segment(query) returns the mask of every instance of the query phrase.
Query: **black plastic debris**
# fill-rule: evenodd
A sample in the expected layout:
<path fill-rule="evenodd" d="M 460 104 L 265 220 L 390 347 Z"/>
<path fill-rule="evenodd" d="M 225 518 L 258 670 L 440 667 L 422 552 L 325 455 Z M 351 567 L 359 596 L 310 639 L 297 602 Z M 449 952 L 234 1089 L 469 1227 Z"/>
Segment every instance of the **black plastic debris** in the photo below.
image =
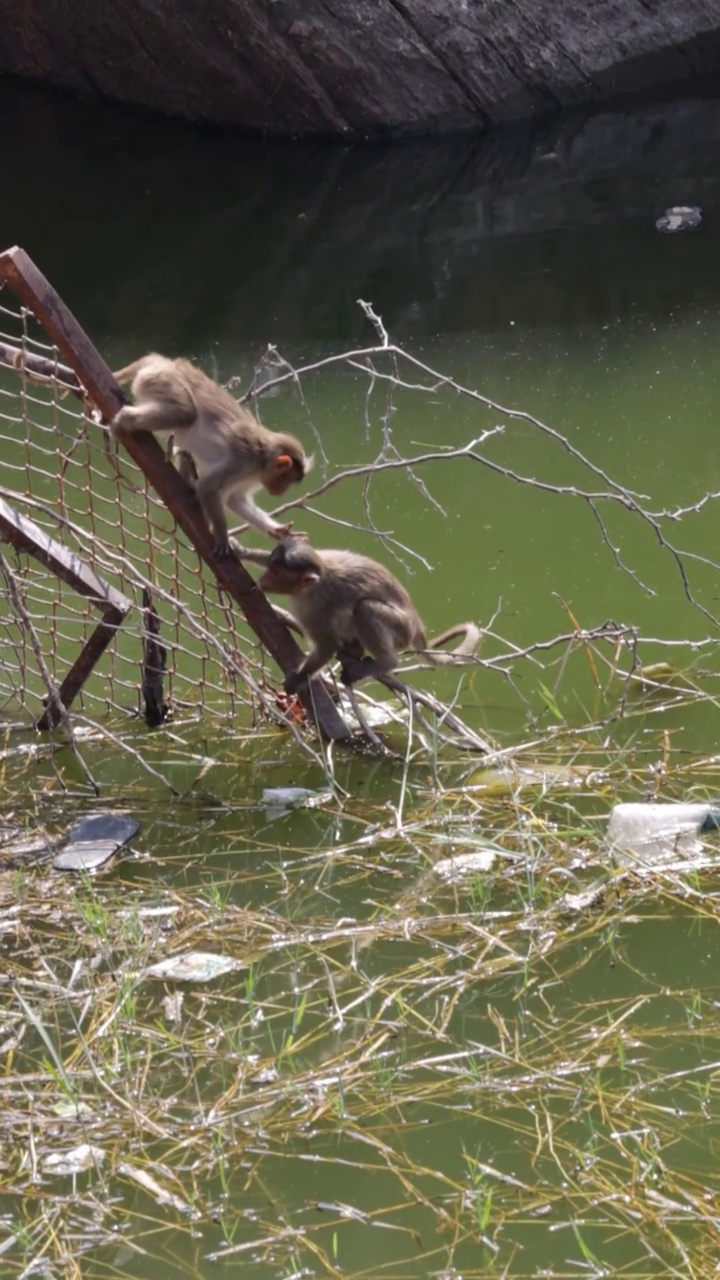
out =
<path fill-rule="evenodd" d="M 101 866 L 111 858 L 118 849 L 136 834 L 140 826 L 138 821 L 125 815 L 109 814 L 99 814 L 82 819 L 69 830 L 67 843 L 53 861 L 53 869 L 74 871 L 93 870 Z"/>
<path fill-rule="evenodd" d="M 660 232 L 669 233 L 692 229 L 698 226 L 702 219 L 701 209 L 696 206 L 674 206 L 667 209 L 664 214 L 656 220 L 655 226 Z"/>

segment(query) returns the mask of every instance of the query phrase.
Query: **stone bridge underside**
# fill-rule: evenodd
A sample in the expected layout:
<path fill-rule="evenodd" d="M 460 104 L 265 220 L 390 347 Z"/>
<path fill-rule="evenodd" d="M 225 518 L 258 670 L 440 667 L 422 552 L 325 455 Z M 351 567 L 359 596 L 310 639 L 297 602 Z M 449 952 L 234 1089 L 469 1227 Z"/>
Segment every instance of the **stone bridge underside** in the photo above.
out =
<path fill-rule="evenodd" d="M 682 80 L 715 71 L 720 63 L 720 5 L 717 0 L 259 0 L 5 0 L 0 0 L 0 71 L 186 119 L 232 125 L 267 135 L 377 136 L 476 127 Z"/>

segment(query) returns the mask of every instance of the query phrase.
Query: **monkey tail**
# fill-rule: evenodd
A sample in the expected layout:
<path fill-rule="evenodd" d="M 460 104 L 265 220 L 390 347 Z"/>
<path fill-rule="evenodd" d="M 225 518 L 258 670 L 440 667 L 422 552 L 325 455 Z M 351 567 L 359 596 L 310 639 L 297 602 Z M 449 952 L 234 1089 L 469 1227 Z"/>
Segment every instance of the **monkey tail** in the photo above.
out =
<path fill-rule="evenodd" d="M 481 638 L 481 633 L 478 627 L 473 622 L 465 622 L 454 625 L 431 640 L 427 647 L 428 651 L 426 655 L 431 663 L 435 665 L 442 665 L 453 664 L 453 658 L 471 657 L 475 654 Z M 448 653 L 436 652 L 444 645 L 458 636 L 462 636 L 461 642 L 452 650 Z"/>

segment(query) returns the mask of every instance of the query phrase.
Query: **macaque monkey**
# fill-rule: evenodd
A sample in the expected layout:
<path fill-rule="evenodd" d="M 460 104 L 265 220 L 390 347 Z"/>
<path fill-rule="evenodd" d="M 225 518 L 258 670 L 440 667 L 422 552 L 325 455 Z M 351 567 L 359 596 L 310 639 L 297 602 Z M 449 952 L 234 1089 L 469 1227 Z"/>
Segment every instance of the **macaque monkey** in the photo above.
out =
<path fill-rule="evenodd" d="M 397 665 L 400 652 L 433 649 L 462 634 L 463 640 L 451 654 L 428 654 L 436 665 L 458 656 L 471 656 L 480 640 L 480 632 L 473 623 L 463 623 L 445 632 L 427 646 L 423 625 L 407 591 L 388 569 L 370 557 L 342 550 L 316 551 L 298 535 L 283 538 L 269 554 L 238 547 L 240 557 L 265 566 L 257 585 L 265 592 L 288 595 L 290 612 L 313 645 L 300 667 L 285 678 L 285 692 L 294 693 L 335 656 L 341 660 L 343 682 L 348 685 L 368 676 L 389 674 Z"/>
<path fill-rule="evenodd" d="M 290 485 L 302 480 L 312 465 L 301 444 L 291 435 L 268 430 L 224 388 L 185 359 L 171 359 L 151 352 L 114 375 L 119 383 L 131 382 L 134 404 L 121 408 L 110 425 L 111 434 L 118 439 L 125 432 L 147 431 L 164 435 L 173 434 L 182 476 L 193 484 L 214 536 L 214 550 L 217 555 L 233 555 L 224 507 L 275 539 L 289 534 L 292 525 L 278 523 L 256 505 L 252 494 L 263 486 L 274 498 L 283 495 Z"/>

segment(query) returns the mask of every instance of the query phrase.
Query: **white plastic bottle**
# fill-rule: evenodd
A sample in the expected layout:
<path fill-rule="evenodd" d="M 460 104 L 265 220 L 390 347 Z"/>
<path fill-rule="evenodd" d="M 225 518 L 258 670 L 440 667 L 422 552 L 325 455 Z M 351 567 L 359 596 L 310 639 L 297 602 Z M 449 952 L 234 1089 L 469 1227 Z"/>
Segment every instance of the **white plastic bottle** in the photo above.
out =
<path fill-rule="evenodd" d="M 698 837 L 720 829 L 720 807 L 708 803 L 662 802 L 619 803 L 613 808 L 608 825 L 608 839 L 611 851 L 634 854 L 642 861 L 671 858 L 673 854 L 689 855 L 703 848 Z"/>

